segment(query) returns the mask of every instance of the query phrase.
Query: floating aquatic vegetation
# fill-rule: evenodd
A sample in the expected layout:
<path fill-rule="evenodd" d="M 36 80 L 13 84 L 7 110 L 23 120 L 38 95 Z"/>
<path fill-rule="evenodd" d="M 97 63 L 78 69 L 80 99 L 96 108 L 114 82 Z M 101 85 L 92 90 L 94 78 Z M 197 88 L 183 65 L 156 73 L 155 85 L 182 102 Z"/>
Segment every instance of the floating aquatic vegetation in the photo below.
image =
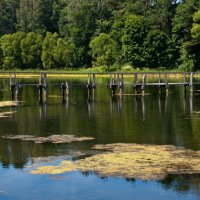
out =
<path fill-rule="evenodd" d="M 18 104 L 18 102 L 16 101 L 0 101 L 0 107 L 4 107 L 13 106 L 17 106 Z"/>
<path fill-rule="evenodd" d="M 0 118 L 6 118 L 11 117 L 12 114 L 16 112 L 0 112 Z"/>
<path fill-rule="evenodd" d="M 200 151 L 193 151 L 188 149 L 178 148 L 174 146 L 166 145 L 150 145 L 128 144 L 111 144 L 107 145 L 96 145 L 93 149 L 100 150 L 104 150 L 99 154 L 73 162 L 71 161 L 63 161 L 60 165 L 56 166 L 45 166 L 39 167 L 31 171 L 31 173 L 36 174 L 58 174 L 71 171 L 78 170 L 83 171 L 81 172 L 93 171 L 103 176 L 121 176 L 127 178 L 137 178 L 145 180 L 159 180 L 165 178 L 169 174 L 200 174 Z"/>
<path fill-rule="evenodd" d="M 70 172 L 76 170 L 76 164 L 71 161 L 69 161 L 65 160 L 64 162 L 63 160 L 59 166 L 43 166 L 39 167 L 36 169 L 31 171 L 32 174 L 59 174 L 67 172 Z"/>
<path fill-rule="evenodd" d="M 48 143 L 46 142 L 53 143 L 65 143 L 78 142 L 92 140 L 95 138 L 89 137 L 76 137 L 73 135 L 53 135 L 45 137 L 37 137 L 30 135 L 18 135 L 12 136 L 13 135 L 9 136 L 4 136 L 1 138 L 16 140 L 28 141 L 32 141 L 36 143 Z"/>

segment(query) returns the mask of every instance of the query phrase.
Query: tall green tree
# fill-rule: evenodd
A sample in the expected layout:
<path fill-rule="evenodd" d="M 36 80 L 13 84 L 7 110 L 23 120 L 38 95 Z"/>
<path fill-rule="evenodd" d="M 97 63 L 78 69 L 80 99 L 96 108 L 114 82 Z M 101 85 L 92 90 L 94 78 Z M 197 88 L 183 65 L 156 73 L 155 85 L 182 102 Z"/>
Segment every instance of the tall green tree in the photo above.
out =
<path fill-rule="evenodd" d="M 146 64 L 146 67 L 154 68 L 163 67 L 170 67 L 170 64 L 173 62 L 170 60 L 169 43 L 169 39 L 167 35 L 167 34 L 162 31 L 158 30 L 150 30 L 147 35 L 147 36 L 144 41 L 144 56 Z"/>
<path fill-rule="evenodd" d="M 47 69 L 56 68 L 57 64 L 56 60 L 54 56 L 54 52 L 57 45 L 57 41 L 59 37 L 57 33 L 51 34 L 53 33 L 47 32 L 45 39 L 43 40 L 42 49 L 42 61 L 44 69 Z"/>
<path fill-rule="evenodd" d="M 177 49 L 178 54 L 179 52 L 179 56 L 177 57 L 178 63 L 180 69 L 188 71 L 196 69 L 195 68 L 196 59 L 197 57 L 195 55 L 198 50 L 198 47 L 193 45 L 192 42 L 193 38 L 192 37 L 191 31 L 193 23 L 193 14 L 197 11 L 200 6 L 200 2 L 195 0 L 186 0 L 182 2 L 181 2 L 177 8 L 175 16 L 173 20 L 173 27 L 172 32 L 173 30 L 173 37 L 175 38 Z"/>
<path fill-rule="evenodd" d="M 200 42 L 200 10 L 198 10 L 195 14 L 194 12 L 193 19 L 193 25 L 191 30 L 192 38 L 197 41 Z"/>
<path fill-rule="evenodd" d="M 80 67 L 87 66 L 87 67 L 91 66 L 91 55 L 89 45 L 91 38 L 93 35 L 96 29 L 96 12 L 94 4 L 95 3 L 91 0 L 86 1 L 80 0 L 73 0 L 75 1 L 70 1 L 66 9 L 62 11 L 66 14 L 64 15 L 62 14 L 63 19 L 60 19 L 60 24 L 63 26 L 60 26 L 60 32 L 66 34 L 63 36 L 66 36 L 69 40 L 74 48 L 74 55 L 75 57 L 74 62 L 74 66 Z"/>
<path fill-rule="evenodd" d="M 175 15 L 173 19 L 172 26 L 173 24 L 173 29 L 172 29 L 174 36 L 178 42 L 178 44 L 182 44 L 183 42 L 191 40 L 191 31 L 193 20 L 193 14 L 197 11 L 200 6 L 200 1 L 194 0 L 186 0 L 184 1 L 178 5 Z"/>
<path fill-rule="evenodd" d="M 21 52 L 23 63 L 25 68 L 41 68 L 42 66 L 41 57 L 42 51 L 42 47 L 43 37 L 40 35 L 33 32 L 29 32 L 23 40 L 22 38 L 21 45 Z"/>
<path fill-rule="evenodd" d="M 43 33 L 47 31 L 54 33 L 54 32 L 58 32 L 58 23 L 61 7 L 62 9 L 62 0 L 20 0 L 20 5 L 18 10 L 17 11 L 17 29 L 24 32 L 28 32 L 35 31 L 33 32 Z"/>
<path fill-rule="evenodd" d="M 140 67 L 138 68 L 144 67 L 145 63 L 144 56 L 143 57 L 144 53 L 143 45 L 144 39 L 146 36 L 146 30 L 144 18 L 145 17 L 133 15 L 129 15 L 126 20 L 125 23 L 124 33 L 122 37 L 122 46 L 123 54 L 125 61 L 126 62 L 130 64 L 134 67 Z"/>
<path fill-rule="evenodd" d="M 114 42 L 108 34 L 102 33 L 99 36 L 94 38 L 90 43 L 90 47 L 92 50 L 93 65 L 96 66 L 105 66 L 109 69 L 110 66 L 113 65 L 117 58 L 117 46 L 116 42 Z"/>
<path fill-rule="evenodd" d="M 55 59 L 57 63 L 57 67 L 67 68 L 68 67 L 74 67 L 72 66 L 73 60 L 73 55 L 72 48 L 69 43 L 69 42 L 62 38 L 60 38 L 57 40 L 57 44 L 54 50 L 54 59 Z"/>
<path fill-rule="evenodd" d="M 1 46 L 1 39 L 0 42 L 0 70 L 2 68 L 3 64 L 3 54 Z"/>
<path fill-rule="evenodd" d="M 21 32 L 16 32 L 18 33 L 3 35 L 5 36 L 1 37 L 1 46 L 3 54 L 3 67 L 7 69 L 16 68 L 22 68 L 23 66 L 23 64 L 21 54 L 21 47 L 20 49 L 21 43 L 21 41 L 24 37 L 25 39 L 25 34 Z"/>
<path fill-rule="evenodd" d="M 0 3 L 0 36 L 6 34 L 14 33 L 16 31 L 15 27 L 16 21 L 16 9 L 18 8 L 19 4 L 19 0 L 1 0 Z"/>
<path fill-rule="evenodd" d="M 68 0 L 40 0 L 40 5 L 41 5 L 40 9 L 41 13 L 40 20 L 42 25 L 45 29 L 45 30 L 49 32 L 54 33 L 59 31 L 59 27 L 58 23 L 60 15 L 60 13 L 64 6 L 66 6 L 66 4 Z"/>
<path fill-rule="evenodd" d="M 43 32 L 44 30 L 44 28 L 41 22 L 41 0 L 20 0 L 20 6 L 18 10 L 17 11 L 17 29 L 19 30 L 27 33 L 33 31 L 39 32 Z"/>

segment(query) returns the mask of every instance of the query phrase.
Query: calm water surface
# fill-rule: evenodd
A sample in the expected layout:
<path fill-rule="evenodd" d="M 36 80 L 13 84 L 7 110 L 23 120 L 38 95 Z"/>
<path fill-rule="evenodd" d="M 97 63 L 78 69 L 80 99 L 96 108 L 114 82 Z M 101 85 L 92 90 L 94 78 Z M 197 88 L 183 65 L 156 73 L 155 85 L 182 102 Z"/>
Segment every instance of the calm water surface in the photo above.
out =
<path fill-rule="evenodd" d="M 90 148 L 95 144 L 118 143 L 116 142 L 147 144 L 170 144 L 196 150 L 200 150 L 200 94 L 198 93 L 184 95 L 182 87 L 170 87 L 168 95 L 158 93 L 157 89 L 149 88 L 147 90 L 148 95 L 142 96 L 137 96 L 129 95 L 120 97 L 116 96 L 112 97 L 110 89 L 106 85 L 109 80 L 97 78 L 98 85 L 95 94 L 88 94 L 86 87 L 82 85 L 86 80 L 77 80 L 63 78 L 48 79 L 48 95 L 47 100 L 43 99 L 39 100 L 38 90 L 36 86 L 21 86 L 18 100 L 22 102 L 16 107 L 11 107 L 3 108 L 2 111 L 17 111 L 9 118 L 0 119 L 0 136 L 13 135 L 23 135 L 46 136 L 57 134 L 72 134 L 79 137 L 84 136 L 95 137 L 94 141 L 66 144 L 34 144 L 33 142 L 8 140 L 0 138 L 0 200 L 36 200 L 45 199 L 52 200 L 56 199 L 61 200 L 67 199 L 78 200 L 90 200 L 152 199 L 158 199 L 162 200 L 169 199 L 179 199 L 200 200 L 200 175 L 172 175 L 161 181 L 144 181 L 140 180 L 108 177 L 99 177 L 98 175 L 91 173 L 72 172 L 54 176 L 44 175 L 31 175 L 28 171 L 27 166 L 37 164 L 38 160 L 45 162 L 45 158 L 48 158 L 48 163 L 54 164 L 58 163 L 64 159 L 79 159 L 80 152 L 85 155 L 90 155 L 94 153 Z M 0 101 L 11 99 L 8 79 L 0 79 Z M 60 87 L 62 82 L 67 80 L 71 85 L 69 99 L 62 99 Z M 39 81 L 36 79 L 20 79 L 19 82 L 25 84 L 29 83 L 35 84 Z M 129 85 L 125 85 L 124 93 L 129 94 L 133 93 L 133 88 Z"/>

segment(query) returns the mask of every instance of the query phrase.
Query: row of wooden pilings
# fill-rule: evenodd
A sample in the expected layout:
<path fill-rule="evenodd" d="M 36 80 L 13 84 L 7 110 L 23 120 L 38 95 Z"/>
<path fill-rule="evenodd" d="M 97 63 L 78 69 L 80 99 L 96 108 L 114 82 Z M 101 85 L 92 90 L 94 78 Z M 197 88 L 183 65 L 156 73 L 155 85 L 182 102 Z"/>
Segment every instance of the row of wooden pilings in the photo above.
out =
<path fill-rule="evenodd" d="M 183 82 L 181 83 L 169 83 L 167 78 L 167 74 L 165 72 L 164 77 L 161 78 L 161 73 L 158 73 L 158 82 L 152 83 L 147 83 L 147 76 L 145 73 L 142 77 L 142 82 L 139 82 L 138 79 L 138 74 L 136 73 L 134 73 L 134 81 L 133 85 L 135 90 L 135 94 L 139 94 L 141 91 L 141 94 L 145 94 L 145 88 L 148 86 L 158 86 L 159 92 L 160 92 L 164 89 L 168 92 L 169 85 L 183 85 L 184 87 L 184 93 L 186 93 L 188 85 L 190 88 L 190 92 L 193 92 L 194 85 L 193 78 L 193 73 L 190 73 L 190 79 L 188 83 L 186 80 L 186 73 L 184 73 Z M 117 90 L 118 87 L 119 89 L 119 94 L 122 94 L 124 85 L 124 74 L 122 73 L 113 73 L 115 74 L 110 74 L 110 87 L 112 91 L 112 94 L 115 94 Z"/>
<path fill-rule="evenodd" d="M 147 75 L 143 73 L 141 80 L 138 79 L 138 73 L 133 73 L 133 78 L 134 80 L 133 85 L 135 92 L 135 94 L 145 94 L 145 90 L 147 86 L 157 86 L 159 90 L 161 92 L 164 88 L 167 93 L 170 85 L 183 85 L 184 87 L 184 91 L 186 94 L 186 88 L 190 86 L 190 92 L 193 92 L 193 88 L 194 84 L 193 79 L 193 73 L 190 73 L 189 83 L 185 80 L 187 75 L 185 72 L 183 75 L 183 82 L 179 83 L 172 83 L 168 82 L 167 72 L 163 74 L 159 73 L 158 74 L 158 81 L 153 83 L 148 83 L 147 80 Z M 116 94 L 116 93 L 119 88 L 119 94 L 123 94 L 124 80 L 124 74 L 122 73 L 110 73 L 110 75 L 109 86 L 112 92 L 112 95 Z M 41 72 L 39 78 L 39 82 L 37 86 L 39 90 L 39 97 L 46 96 L 47 92 L 47 73 Z M 14 96 L 18 96 L 20 84 L 17 81 L 16 77 L 16 73 L 10 73 L 10 87 L 12 98 L 14 100 Z M 87 85 L 88 91 L 94 91 L 96 88 L 96 74 L 94 73 L 90 73 L 88 74 Z M 62 96 L 68 96 L 69 94 L 69 90 L 70 86 L 69 86 L 68 82 L 66 82 L 61 84 Z"/>

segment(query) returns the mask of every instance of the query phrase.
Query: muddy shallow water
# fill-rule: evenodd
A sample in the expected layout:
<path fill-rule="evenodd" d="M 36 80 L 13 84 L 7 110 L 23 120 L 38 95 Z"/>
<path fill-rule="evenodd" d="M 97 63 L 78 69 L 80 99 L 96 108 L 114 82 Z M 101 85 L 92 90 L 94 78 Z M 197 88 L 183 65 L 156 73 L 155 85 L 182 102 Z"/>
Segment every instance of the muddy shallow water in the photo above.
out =
<path fill-rule="evenodd" d="M 81 84 L 86 83 L 87 78 L 81 81 L 70 79 L 67 81 L 71 84 L 69 98 L 62 99 L 60 86 L 64 79 L 48 79 L 47 99 L 39 99 L 38 90 L 35 86 L 24 86 L 20 87 L 18 101 L 17 105 L 10 105 L 1 108 L 0 113 L 9 113 L 8 117 L 0 118 L 0 175 L 1 179 L 0 186 L 0 199 L 6 200 L 45 199 L 120 199 L 155 199 L 200 199 L 200 178 L 199 174 L 171 174 L 160 180 L 142 180 L 141 177 L 126 177 L 120 176 L 116 177 L 111 174 L 102 174 L 97 170 L 65 172 L 66 173 L 40 175 L 30 174 L 30 169 L 45 166 L 57 166 L 64 161 L 77 162 L 80 160 L 88 160 L 93 157 L 105 153 L 98 149 L 93 149 L 94 145 L 119 143 L 158 145 L 171 145 L 185 148 L 192 152 L 200 150 L 200 97 L 199 93 L 189 94 L 184 95 L 182 87 L 171 87 L 168 94 L 158 94 L 157 89 L 147 88 L 148 95 L 143 96 L 125 95 L 112 97 L 110 90 L 106 85 L 108 80 L 97 78 L 97 88 L 95 93 L 88 93 L 87 88 Z M 33 141 L 15 140 L 1 137 L 12 136 L 28 135 L 32 138 L 51 138 L 52 135 L 72 135 L 76 138 L 95 138 L 94 140 L 84 141 L 73 141 L 70 143 L 55 143 L 50 142 L 36 143 Z M 1 79 L 0 82 L 2 89 L 0 92 L 0 101 L 10 101 L 11 99 L 9 88 L 9 79 Z M 29 83 L 34 84 L 39 81 L 36 79 L 20 79 L 20 83 Z M 124 94 L 129 94 L 133 93 L 133 87 L 126 85 L 124 90 Z"/>

